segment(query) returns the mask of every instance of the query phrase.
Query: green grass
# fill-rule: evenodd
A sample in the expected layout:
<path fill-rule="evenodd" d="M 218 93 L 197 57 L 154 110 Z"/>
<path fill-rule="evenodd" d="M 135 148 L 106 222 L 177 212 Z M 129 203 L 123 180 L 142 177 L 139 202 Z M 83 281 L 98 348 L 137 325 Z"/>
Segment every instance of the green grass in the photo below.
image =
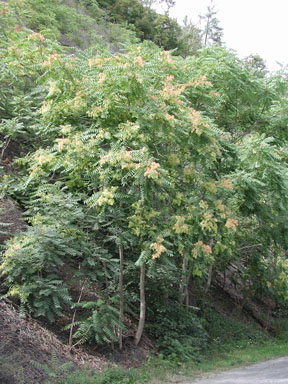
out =
<path fill-rule="evenodd" d="M 218 372 L 237 367 L 288 355 L 288 345 L 287 340 L 274 339 L 259 345 L 260 344 L 249 345 L 245 347 L 235 348 L 235 346 L 229 351 L 227 346 L 227 351 L 219 354 L 216 350 L 210 351 L 203 361 L 195 363 L 187 363 L 180 366 L 178 362 L 159 359 L 152 359 L 138 369 L 112 368 L 108 368 L 104 373 L 91 375 L 88 371 L 79 371 L 57 381 L 57 384 L 142 384 L 147 383 L 151 384 L 172 383 L 175 378 L 180 381 L 183 376 L 183 383 L 187 379 L 195 378 L 204 374 Z"/>
<path fill-rule="evenodd" d="M 208 332 L 209 330 L 209 347 L 203 347 L 203 349 L 184 362 L 179 361 L 179 353 L 172 354 L 168 357 L 166 353 L 159 354 L 157 358 L 153 357 L 149 358 L 144 365 L 136 369 L 129 369 L 121 367 L 110 367 L 105 372 L 93 374 L 86 370 L 74 372 L 68 376 L 60 378 L 56 383 L 61 384 L 148 384 L 172 383 L 175 377 L 179 383 L 186 380 L 206 374 L 223 371 L 232 368 L 251 364 L 287 355 L 288 357 L 288 319 L 284 316 L 273 321 L 273 328 L 275 332 L 275 338 L 254 323 L 245 321 L 236 314 L 229 318 L 220 315 L 213 310 L 209 309 L 206 316 L 209 321 Z"/>
<path fill-rule="evenodd" d="M 216 350 L 203 361 L 196 364 L 187 364 L 179 370 L 179 374 L 194 377 L 203 374 L 218 372 L 226 370 L 231 368 L 238 367 L 255 363 L 288 355 L 288 345 L 287 340 L 282 340 L 276 339 L 265 342 L 265 344 L 255 344 L 241 348 L 231 349 L 230 351 L 218 353 Z"/>

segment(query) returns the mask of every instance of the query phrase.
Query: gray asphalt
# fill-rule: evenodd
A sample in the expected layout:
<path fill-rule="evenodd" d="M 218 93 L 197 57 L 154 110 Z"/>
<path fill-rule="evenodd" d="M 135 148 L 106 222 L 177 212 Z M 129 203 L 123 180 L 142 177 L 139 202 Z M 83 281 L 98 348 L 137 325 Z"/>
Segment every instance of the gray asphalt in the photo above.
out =
<path fill-rule="evenodd" d="M 199 380 L 187 382 L 185 383 L 190 384 L 269 384 L 288 384 L 288 357 L 285 357 L 260 363 L 247 367 L 230 370 L 220 374 L 216 374 Z"/>

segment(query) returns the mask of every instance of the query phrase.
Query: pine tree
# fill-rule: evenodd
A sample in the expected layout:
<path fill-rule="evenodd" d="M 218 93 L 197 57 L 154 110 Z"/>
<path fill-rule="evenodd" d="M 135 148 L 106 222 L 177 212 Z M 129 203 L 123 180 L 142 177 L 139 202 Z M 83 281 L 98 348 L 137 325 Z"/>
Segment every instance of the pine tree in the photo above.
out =
<path fill-rule="evenodd" d="M 219 25 L 219 20 L 217 16 L 218 11 L 215 10 L 215 5 L 213 4 L 213 0 L 211 0 L 210 4 L 207 8 L 207 10 L 205 14 L 200 16 L 200 20 L 203 21 L 204 25 L 203 34 L 203 42 L 204 46 L 216 44 L 221 46 L 223 34 L 223 30 Z"/>

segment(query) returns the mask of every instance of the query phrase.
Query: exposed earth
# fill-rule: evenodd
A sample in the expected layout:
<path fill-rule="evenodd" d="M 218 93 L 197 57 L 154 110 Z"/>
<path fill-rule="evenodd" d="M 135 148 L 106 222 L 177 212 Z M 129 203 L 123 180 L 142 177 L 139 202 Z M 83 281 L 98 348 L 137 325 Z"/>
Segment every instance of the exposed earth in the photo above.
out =
<path fill-rule="evenodd" d="M 31 318 L 23 319 L 13 307 L 2 300 L 0 303 L 0 384 L 12 384 L 21 383 L 26 384 L 41 383 L 48 379 L 45 369 L 41 369 L 41 365 L 53 369 L 50 364 L 53 363 L 53 352 L 57 357 L 57 367 L 69 362 L 77 369 L 84 366 L 90 367 L 95 371 L 101 371 L 107 364 L 103 357 L 88 355 L 82 350 L 75 350 L 71 354 L 67 345 L 63 344 L 53 333 L 44 328 L 37 322 Z"/>

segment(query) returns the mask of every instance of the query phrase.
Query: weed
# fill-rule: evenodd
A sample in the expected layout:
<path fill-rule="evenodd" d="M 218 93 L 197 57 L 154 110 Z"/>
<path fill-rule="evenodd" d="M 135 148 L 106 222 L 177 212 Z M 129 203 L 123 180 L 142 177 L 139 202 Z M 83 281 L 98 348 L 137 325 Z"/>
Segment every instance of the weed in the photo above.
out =
<path fill-rule="evenodd" d="M 37 361 L 31 360 L 30 363 L 34 366 L 40 370 L 41 370 L 50 378 L 59 378 L 71 371 L 73 364 L 72 362 L 66 362 L 62 364 L 61 364 L 59 359 L 55 351 L 52 351 L 51 355 L 51 359 L 49 365 L 48 364 L 44 364 Z"/>

